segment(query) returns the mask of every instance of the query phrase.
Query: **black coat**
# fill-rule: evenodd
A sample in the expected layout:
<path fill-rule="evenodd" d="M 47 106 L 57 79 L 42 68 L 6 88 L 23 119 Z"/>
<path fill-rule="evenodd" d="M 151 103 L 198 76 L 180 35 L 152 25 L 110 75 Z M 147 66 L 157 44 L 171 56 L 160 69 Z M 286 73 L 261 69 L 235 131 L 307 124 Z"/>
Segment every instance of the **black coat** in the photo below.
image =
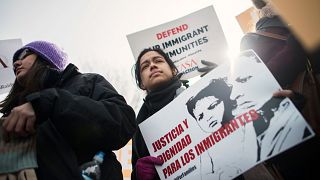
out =
<path fill-rule="evenodd" d="M 54 179 L 58 180 L 71 179 L 82 179 L 79 167 L 82 163 L 90 161 L 97 151 L 102 150 L 106 153 L 102 169 L 102 179 L 122 179 L 121 166 L 112 151 L 117 150 L 124 146 L 132 137 L 136 128 L 134 120 L 135 116 L 133 109 L 128 105 L 123 97 L 119 95 L 109 82 L 99 75 L 90 73 L 84 74 L 79 73 L 74 65 L 70 64 L 64 71 L 61 77 L 57 82 L 50 79 L 52 88 L 48 88 L 38 92 L 31 94 L 26 97 L 27 101 L 31 102 L 36 114 L 37 120 L 37 156 L 38 166 L 37 173 L 38 179 Z"/>
<path fill-rule="evenodd" d="M 161 109 L 173 100 L 177 94 L 177 88 L 178 90 L 181 86 L 181 82 L 176 78 L 175 78 L 169 82 L 165 85 L 159 89 L 151 92 L 147 95 L 141 108 L 138 114 L 136 122 L 137 124 L 138 125 L 144 121 L 149 117 Z M 135 166 L 137 162 L 138 159 L 146 156 L 150 156 L 144 140 L 140 130 L 138 127 L 137 130 L 132 140 L 132 168 L 133 170 L 131 175 L 131 179 L 133 180 L 137 179 Z M 158 176 L 156 179 L 160 179 Z"/>
<path fill-rule="evenodd" d="M 280 40 L 260 35 L 251 33 L 247 33 L 242 39 L 240 45 L 240 49 L 243 50 L 252 49 L 256 52 L 266 65 L 276 79 L 283 88 L 286 88 L 293 83 L 298 74 L 304 71 L 307 57 L 301 45 L 291 33 L 285 24 L 281 20 L 278 16 L 272 18 L 264 17 L 259 20 L 256 25 L 256 31 L 260 31 L 265 32 L 276 34 L 288 37 L 287 41 L 283 40 Z"/>
<path fill-rule="evenodd" d="M 288 85 L 292 84 L 296 78 L 298 74 L 304 71 L 307 58 L 306 53 L 301 45 L 290 31 L 287 26 L 283 24 L 283 23 L 278 16 L 271 18 L 266 17 L 259 20 L 256 25 L 256 31 L 263 31 L 288 37 L 286 41 L 277 40 L 269 37 L 262 36 L 255 34 L 247 34 L 242 38 L 240 46 L 241 50 L 252 49 L 256 52 L 266 65 L 283 88 L 288 88 Z M 319 136 L 288 150 L 287 151 L 276 156 L 267 161 L 267 166 L 273 166 L 272 169 L 276 169 L 277 174 L 281 176 L 285 179 L 313 179 L 319 175 L 317 175 L 318 171 L 317 166 L 312 165 L 318 162 L 320 158 L 319 153 L 320 145 Z M 304 103 L 304 99 L 300 97 L 299 99 L 295 99 L 294 104 L 300 108 Z"/>

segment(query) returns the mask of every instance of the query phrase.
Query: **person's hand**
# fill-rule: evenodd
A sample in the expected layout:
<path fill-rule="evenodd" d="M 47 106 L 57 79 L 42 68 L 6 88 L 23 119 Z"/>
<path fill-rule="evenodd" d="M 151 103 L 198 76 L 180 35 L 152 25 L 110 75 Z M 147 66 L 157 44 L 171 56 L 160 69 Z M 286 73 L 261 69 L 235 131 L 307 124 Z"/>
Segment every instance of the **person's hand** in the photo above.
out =
<path fill-rule="evenodd" d="M 164 162 L 160 159 L 156 157 L 151 156 L 148 156 L 141 158 L 137 160 L 136 167 L 136 173 L 137 179 L 142 180 L 152 180 L 156 177 L 157 173 L 155 167 L 155 165 L 162 165 L 163 163 Z"/>
<path fill-rule="evenodd" d="M 306 101 L 305 97 L 301 94 L 297 92 L 295 92 L 291 90 L 279 90 L 273 93 L 273 97 L 288 97 L 299 110 L 302 110 L 304 106 Z"/>
<path fill-rule="evenodd" d="M 204 66 L 205 64 L 205 67 L 199 68 L 198 71 L 201 72 L 205 72 L 199 76 L 202 77 L 218 66 L 217 64 L 209 61 L 203 60 L 201 60 L 201 62 Z"/>
<path fill-rule="evenodd" d="M 294 96 L 294 92 L 291 90 L 279 90 L 273 93 L 273 97 L 286 97 L 290 98 Z"/>
<path fill-rule="evenodd" d="M 36 118 L 34 110 L 30 102 L 23 104 L 12 109 L 9 115 L 5 119 L 2 125 L 6 133 L 15 134 L 19 136 L 25 136 L 27 135 L 35 132 L 35 124 Z"/>
<path fill-rule="evenodd" d="M 183 74 L 181 73 L 180 72 L 177 76 L 177 77 L 183 85 L 184 86 L 187 88 L 189 87 L 189 83 L 188 85 L 189 81 L 190 80 L 182 80 L 181 78 Z"/>

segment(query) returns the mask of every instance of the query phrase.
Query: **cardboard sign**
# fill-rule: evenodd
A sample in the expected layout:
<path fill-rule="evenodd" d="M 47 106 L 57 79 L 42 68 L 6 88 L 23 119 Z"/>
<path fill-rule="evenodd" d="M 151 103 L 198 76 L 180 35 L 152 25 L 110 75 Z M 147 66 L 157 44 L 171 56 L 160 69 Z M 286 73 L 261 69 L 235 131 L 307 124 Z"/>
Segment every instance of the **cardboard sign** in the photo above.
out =
<path fill-rule="evenodd" d="M 166 52 L 169 57 L 173 60 L 179 71 L 184 74 L 181 78 L 187 79 L 201 74 L 197 70 L 198 68 L 203 66 L 200 61 L 205 60 L 214 62 L 219 65 L 226 61 L 227 57 L 227 43 L 217 16 L 214 10 L 213 5 L 173 21 L 163 24 L 141 31 L 128 35 L 127 36 L 134 58 L 137 59 L 141 51 L 146 48 L 160 48 Z"/>
<path fill-rule="evenodd" d="M 161 179 L 185 180 L 202 179 L 232 179 L 258 164 L 314 136 L 313 131 L 293 104 L 288 98 L 275 98 L 271 95 L 280 88 L 280 86 L 262 61 L 253 51 L 249 50 L 241 53 L 236 59 L 229 63 L 222 64 L 185 91 L 165 107 L 139 125 L 150 154 L 161 158 L 165 163 L 161 166 L 155 166 Z"/>
<path fill-rule="evenodd" d="M 2 94 L 10 91 L 15 79 L 15 75 L 14 75 L 12 63 L 13 53 L 17 50 L 22 46 L 22 42 L 21 39 L 12 39 L 8 40 L 0 40 L 0 94 Z"/>

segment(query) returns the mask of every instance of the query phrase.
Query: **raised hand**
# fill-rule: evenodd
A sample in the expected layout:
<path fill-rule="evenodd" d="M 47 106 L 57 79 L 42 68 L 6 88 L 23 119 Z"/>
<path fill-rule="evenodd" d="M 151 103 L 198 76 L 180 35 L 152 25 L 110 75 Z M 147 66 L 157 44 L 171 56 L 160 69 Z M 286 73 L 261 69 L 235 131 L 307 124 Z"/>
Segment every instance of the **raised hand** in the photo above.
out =
<path fill-rule="evenodd" d="M 204 72 L 204 73 L 200 75 L 202 77 L 218 66 L 217 64 L 209 61 L 203 60 L 201 60 L 201 62 L 204 66 L 205 64 L 205 67 L 199 68 L 198 71 L 200 72 Z"/>

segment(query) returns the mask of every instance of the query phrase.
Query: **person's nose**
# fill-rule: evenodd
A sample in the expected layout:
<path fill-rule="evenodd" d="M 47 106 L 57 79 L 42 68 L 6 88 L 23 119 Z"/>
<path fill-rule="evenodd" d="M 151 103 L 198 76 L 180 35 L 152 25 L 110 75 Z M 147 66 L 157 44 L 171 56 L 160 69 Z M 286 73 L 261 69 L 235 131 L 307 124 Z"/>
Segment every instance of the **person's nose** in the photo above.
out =
<path fill-rule="evenodd" d="M 13 66 L 14 70 L 22 64 L 22 60 L 16 60 L 13 64 Z"/>
<path fill-rule="evenodd" d="M 157 67 L 156 63 L 152 62 L 150 64 L 150 71 L 156 68 L 157 68 Z"/>

